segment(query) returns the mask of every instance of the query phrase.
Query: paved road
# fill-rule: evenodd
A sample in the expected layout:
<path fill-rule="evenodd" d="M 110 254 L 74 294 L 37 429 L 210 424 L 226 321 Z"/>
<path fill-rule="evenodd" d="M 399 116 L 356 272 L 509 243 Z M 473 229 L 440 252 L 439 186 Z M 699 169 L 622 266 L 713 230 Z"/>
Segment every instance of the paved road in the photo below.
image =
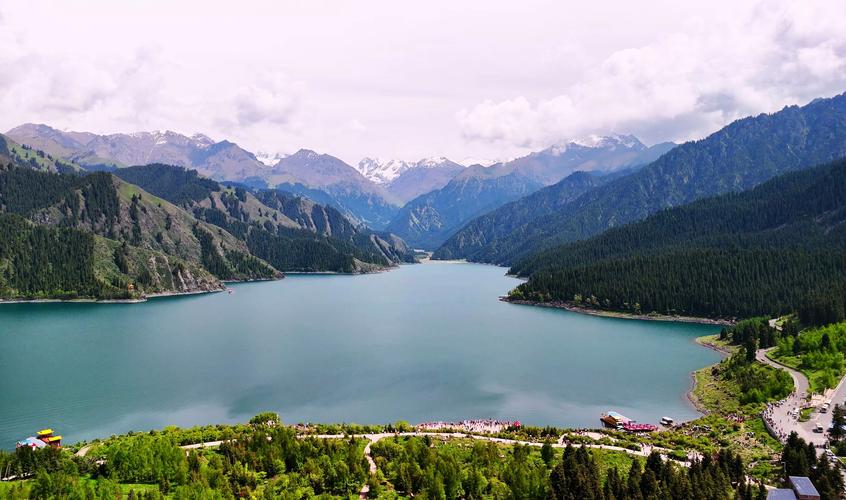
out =
<path fill-rule="evenodd" d="M 824 441 L 824 435 L 813 432 L 813 427 L 817 424 L 812 420 L 804 423 L 799 422 L 795 412 L 805 406 L 809 389 L 809 383 L 806 377 L 800 372 L 770 359 L 767 354 L 775 348 L 757 350 L 756 359 L 760 362 L 785 371 L 791 376 L 794 386 L 794 391 L 783 401 L 779 404 L 770 406 L 765 414 L 772 428 L 778 433 L 779 440 L 784 441 L 792 431 L 796 431 L 805 441 L 820 444 Z"/>
<path fill-rule="evenodd" d="M 832 422 L 832 412 L 820 413 L 815 409 L 808 422 L 800 422 L 794 417 L 787 413 L 793 409 L 807 406 L 807 396 L 809 392 L 809 383 L 804 374 L 769 358 L 767 354 L 776 348 L 758 350 L 756 354 L 756 359 L 761 362 L 788 372 L 793 379 L 795 390 L 782 405 L 771 407 L 770 413 L 771 423 L 785 438 L 790 432 L 794 431 L 805 440 L 819 446 L 824 446 L 827 440 L 826 434 L 813 432 L 814 427 L 819 424 L 827 431 Z M 838 404 L 843 405 L 846 398 L 846 376 L 844 376 L 834 390 L 830 397 L 833 405 Z"/>

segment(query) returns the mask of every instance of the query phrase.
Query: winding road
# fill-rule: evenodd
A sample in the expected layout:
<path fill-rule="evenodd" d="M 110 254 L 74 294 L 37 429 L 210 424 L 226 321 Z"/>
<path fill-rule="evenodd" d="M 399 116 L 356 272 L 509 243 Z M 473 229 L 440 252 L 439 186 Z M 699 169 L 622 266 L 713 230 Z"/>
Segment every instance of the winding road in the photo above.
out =
<path fill-rule="evenodd" d="M 794 431 L 807 442 L 811 442 L 821 448 L 827 443 L 826 433 L 817 433 L 812 430 L 819 424 L 827 431 L 832 424 L 832 412 L 820 413 L 816 408 L 807 422 L 799 422 L 797 418 L 788 412 L 807 406 L 807 397 L 809 393 L 809 383 L 807 377 L 799 371 L 773 360 L 766 355 L 776 348 L 757 350 L 756 359 L 760 362 L 788 372 L 793 380 L 795 390 L 784 402 L 777 406 L 771 406 L 771 419 L 776 431 L 782 435 L 778 439 L 784 440 L 789 433 Z M 843 404 L 846 397 L 846 375 L 840 381 L 833 391 L 830 398 L 833 404 Z"/>

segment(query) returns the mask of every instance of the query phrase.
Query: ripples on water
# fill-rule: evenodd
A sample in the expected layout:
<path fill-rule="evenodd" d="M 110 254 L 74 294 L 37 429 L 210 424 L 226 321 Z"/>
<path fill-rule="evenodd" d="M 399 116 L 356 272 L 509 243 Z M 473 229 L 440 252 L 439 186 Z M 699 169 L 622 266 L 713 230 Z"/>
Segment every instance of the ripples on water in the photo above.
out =
<path fill-rule="evenodd" d="M 366 276 L 296 275 L 280 281 L 233 285 L 235 293 L 155 299 L 143 304 L 21 304 L 0 306 L 0 447 L 5 448 L 46 425 L 58 430 L 69 442 L 158 427 L 243 421 L 263 410 L 279 411 L 285 421 L 384 423 L 401 419 L 413 422 L 438 419 L 489 418 L 517 419 L 535 425 L 597 426 L 599 414 L 611 408 L 640 421 L 654 422 L 666 414 L 679 420 L 696 416 L 684 395 L 690 384 L 689 372 L 717 361 L 718 355 L 693 343 L 695 337 L 715 332 L 714 326 L 599 318 L 558 310 L 512 305 L 497 300 L 519 281 L 504 276 L 505 269 L 475 264 L 429 263 Z"/>

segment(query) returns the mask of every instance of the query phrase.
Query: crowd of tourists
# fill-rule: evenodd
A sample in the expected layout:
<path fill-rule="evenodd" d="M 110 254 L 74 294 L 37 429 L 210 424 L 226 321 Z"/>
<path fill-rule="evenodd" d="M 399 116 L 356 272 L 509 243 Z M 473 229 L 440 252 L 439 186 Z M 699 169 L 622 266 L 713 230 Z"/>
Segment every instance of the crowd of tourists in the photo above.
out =
<path fill-rule="evenodd" d="M 480 433 L 498 433 L 510 427 L 518 427 L 521 425 L 519 421 L 513 421 L 489 419 L 469 419 L 456 422 L 439 421 L 425 422 L 418 425 L 417 429 L 422 431 L 443 430 L 460 430 L 465 432 Z"/>
<path fill-rule="evenodd" d="M 800 410 L 799 406 L 794 406 L 786 412 L 776 411 L 783 407 L 797 404 L 795 393 L 791 393 L 787 398 L 767 404 L 761 415 L 775 437 L 782 442 L 786 441 L 789 434 L 789 429 L 798 423 L 800 415 Z"/>

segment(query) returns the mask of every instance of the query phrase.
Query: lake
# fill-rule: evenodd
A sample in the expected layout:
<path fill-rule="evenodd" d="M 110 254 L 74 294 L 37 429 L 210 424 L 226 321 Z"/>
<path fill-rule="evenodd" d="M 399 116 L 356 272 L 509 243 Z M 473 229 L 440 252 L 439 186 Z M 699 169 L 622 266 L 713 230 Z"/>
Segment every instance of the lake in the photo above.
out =
<path fill-rule="evenodd" d="M 430 263 L 404 266 L 389 272 L 362 276 L 292 275 L 280 281 L 231 285 L 235 292 L 153 299 L 142 304 L 0 304 L 0 448 L 8 448 L 43 427 L 52 427 L 70 442 L 134 430 L 244 421 L 262 410 L 278 411 L 285 422 L 340 422 L 377 423 L 478 418 L 517 419 L 533 425 L 596 427 L 600 413 L 612 409 L 640 421 L 653 423 L 666 414 L 680 421 L 698 416 L 685 397 L 692 370 L 717 362 L 719 355 L 694 343 L 695 337 L 718 331 L 716 326 L 603 318 L 564 311 L 503 303 L 497 299 L 519 283 L 499 267 L 461 263 Z"/>

